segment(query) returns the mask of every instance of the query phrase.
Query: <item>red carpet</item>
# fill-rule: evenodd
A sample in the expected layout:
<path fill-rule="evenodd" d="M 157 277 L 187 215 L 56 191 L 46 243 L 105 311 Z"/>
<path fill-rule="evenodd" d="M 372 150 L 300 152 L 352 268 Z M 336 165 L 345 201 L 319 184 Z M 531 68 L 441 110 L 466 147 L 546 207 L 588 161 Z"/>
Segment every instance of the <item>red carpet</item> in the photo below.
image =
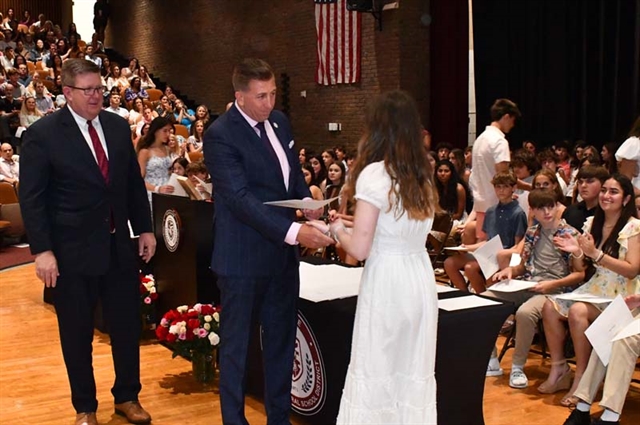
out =
<path fill-rule="evenodd" d="M 35 257 L 31 253 L 29 247 L 24 248 L 20 248 L 13 246 L 9 246 L 0 248 L 0 270 L 1 270 L 19 265 L 28 263 L 33 262 Z"/>

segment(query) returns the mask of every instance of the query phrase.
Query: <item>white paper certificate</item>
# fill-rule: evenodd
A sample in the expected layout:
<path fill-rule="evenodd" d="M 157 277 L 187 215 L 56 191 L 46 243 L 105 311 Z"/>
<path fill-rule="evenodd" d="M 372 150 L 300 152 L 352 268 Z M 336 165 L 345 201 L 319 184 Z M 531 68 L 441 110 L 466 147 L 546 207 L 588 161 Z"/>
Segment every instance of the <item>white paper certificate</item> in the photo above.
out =
<path fill-rule="evenodd" d="M 630 323 L 633 321 L 633 317 L 622 296 L 618 295 L 604 311 L 602 312 L 585 332 L 586 335 L 604 366 L 608 365 L 610 359 L 612 346 L 612 341 L 616 336 L 620 332 Z"/>
<path fill-rule="evenodd" d="M 340 197 L 335 197 L 330 199 L 322 200 L 315 200 L 311 199 L 305 200 L 286 200 L 276 201 L 264 202 L 265 205 L 269 205 L 283 207 L 299 209 L 304 209 L 315 210 L 323 207 L 338 199 Z"/>
<path fill-rule="evenodd" d="M 444 310 L 448 311 L 452 311 L 473 308 L 493 305 L 497 305 L 501 304 L 500 302 L 480 297 L 473 295 L 464 296 L 453 298 L 438 300 L 438 308 Z"/>
<path fill-rule="evenodd" d="M 319 302 L 351 297 L 358 295 L 363 268 L 359 267 L 353 268 L 340 266 L 335 264 L 321 265 L 312 265 L 305 262 L 300 262 L 300 290 L 299 297 L 314 302 Z"/>
<path fill-rule="evenodd" d="M 512 279 L 510 280 L 504 280 L 497 283 L 488 287 L 489 290 L 499 292 L 516 292 L 526 290 L 536 286 L 538 282 Z"/>
<path fill-rule="evenodd" d="M 577 293 L 573 292 L 571 293 L 562 294 L 554 296 L 559 299 L 571 300 L 578 302 L 585 302 L 595 304 L 604 304 L 609 303 L 613 301 L 613 299 L 601 297 L 594 295 L 586 293 Z"/>
<path fill-rule="evenodd" d="M 472 254 L 476 259 L 482 271 L 485 278 L 488 279 L 499 270 L 497 259 L 497 253 L 503 249 L 502 241 L 499 235 L 497 235 L 491 239 L 474 251 Z"/>

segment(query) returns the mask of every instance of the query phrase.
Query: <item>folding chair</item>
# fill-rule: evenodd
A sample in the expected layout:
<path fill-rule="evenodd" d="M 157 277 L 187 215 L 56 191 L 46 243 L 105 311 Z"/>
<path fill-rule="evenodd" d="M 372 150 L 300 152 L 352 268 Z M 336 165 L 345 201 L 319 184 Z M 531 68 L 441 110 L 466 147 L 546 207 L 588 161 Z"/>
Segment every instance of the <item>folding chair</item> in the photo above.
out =
<path fill-rule="evenodd" d="M 432 228 L 427 238 L 426 244 L 426 248 L 434 268 L 441 267 L 443 260 L 441 260 L 442 254 L 453 225 L 453 221 L 452 216 L 448 213 L 436 213 L 433 221 Z"/>

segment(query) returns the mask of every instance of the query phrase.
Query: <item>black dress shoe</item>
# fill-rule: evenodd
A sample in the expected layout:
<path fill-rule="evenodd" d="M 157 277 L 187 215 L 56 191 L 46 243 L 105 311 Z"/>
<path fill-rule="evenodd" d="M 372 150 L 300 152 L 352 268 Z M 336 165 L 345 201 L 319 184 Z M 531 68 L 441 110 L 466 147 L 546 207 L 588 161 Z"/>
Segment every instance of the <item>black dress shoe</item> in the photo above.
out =
<path fill-rule="evenodd" d="M 620 421 L 605 421 L 601 419 L 594 419 L 591 423 L 591 425 L 619 425 L 620 423 Z"/>
<path fill-rule="evenodd" d="M 574 409 L 570 415 L 564 423 L 564 425 L 592 425 L 590 414 L 590 412 L 584 412 Z"/>

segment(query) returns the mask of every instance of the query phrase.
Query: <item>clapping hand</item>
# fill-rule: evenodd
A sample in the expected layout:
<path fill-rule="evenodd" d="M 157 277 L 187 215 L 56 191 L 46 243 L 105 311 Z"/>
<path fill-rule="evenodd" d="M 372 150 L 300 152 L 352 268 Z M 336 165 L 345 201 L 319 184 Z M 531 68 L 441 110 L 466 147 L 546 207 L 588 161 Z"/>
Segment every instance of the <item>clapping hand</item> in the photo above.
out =
<path fill-rule="evenodd" d="M 563 251 L 573 254 L 578 253 L 581 249 L 579 242 L 580 241 L 568 233 L 564 233 L 557 236 L 554 236 L 553 241 L 556 246 Z"/>
<path fill-rule="evenodd" d="M 586 256 L 593 258 L 597 257 L 598 251 L 595 246 L 595 242 L 593 236 L 587 232 L 586 234 L 578 236 L 578 242 L 579 246 L 582 250 Z"/>

